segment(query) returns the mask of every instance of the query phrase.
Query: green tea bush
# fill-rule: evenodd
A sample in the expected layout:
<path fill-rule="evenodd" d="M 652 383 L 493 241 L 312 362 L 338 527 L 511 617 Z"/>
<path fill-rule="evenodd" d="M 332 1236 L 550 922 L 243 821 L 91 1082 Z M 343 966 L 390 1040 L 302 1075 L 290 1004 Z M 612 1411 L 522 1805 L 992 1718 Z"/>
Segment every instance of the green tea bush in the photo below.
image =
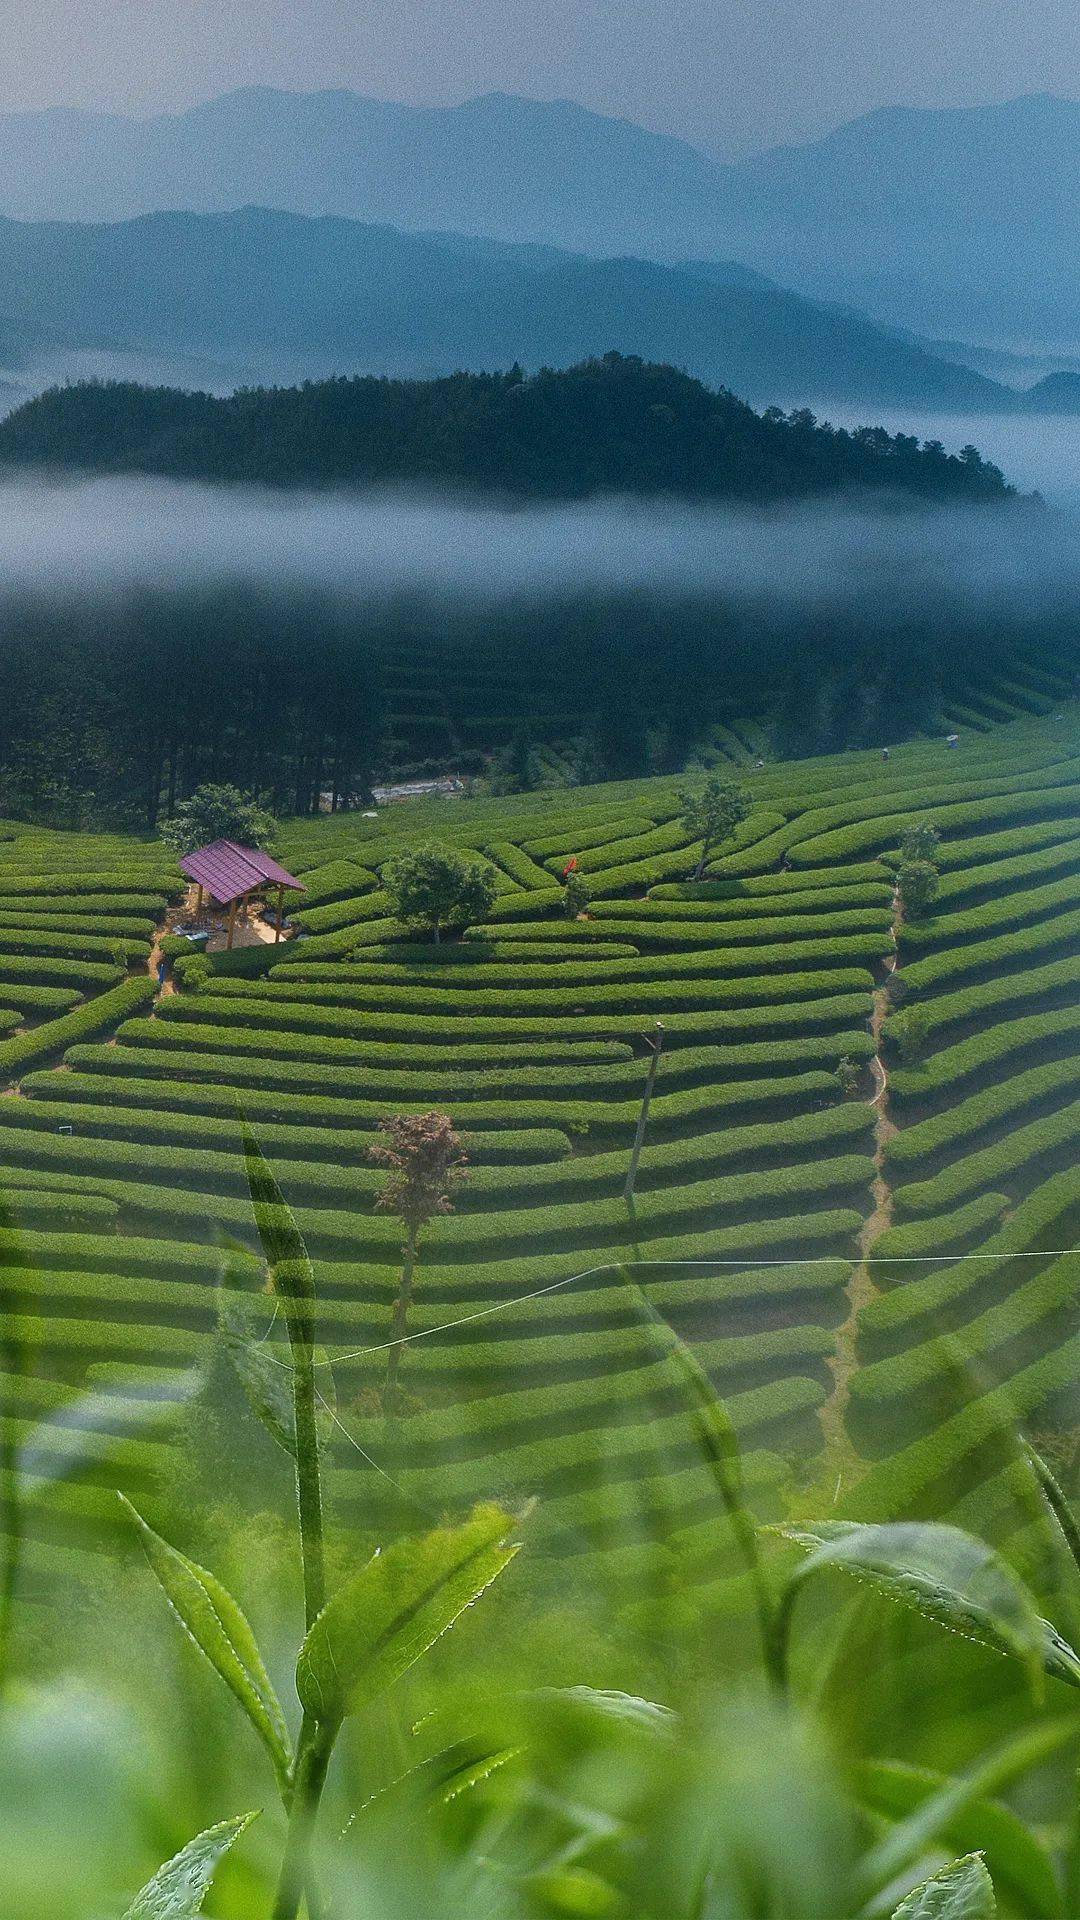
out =
<path fill-rule="evenodd" d="M 1032 886 L 954 913 L 937 913 L 931 920 L 904 925 L 900 938 L 902 948 L 917 951 L 973 940 L 1001 929 L 1028 926 L 1076 903 L 1080 895 L 1080 881 L 1071 875 L 1041 888 Z"/>
<path fill-rule="evenodd" d="M 44 1022 L 31 1030 L 0 1042 L 0 1073 L 11 1079 L 31 1062 L 40 1060 L 90 1036 L 112 1027 L 153 998 L 155 984 L 145 977 L 127 981 L 51 1021 Z"/>

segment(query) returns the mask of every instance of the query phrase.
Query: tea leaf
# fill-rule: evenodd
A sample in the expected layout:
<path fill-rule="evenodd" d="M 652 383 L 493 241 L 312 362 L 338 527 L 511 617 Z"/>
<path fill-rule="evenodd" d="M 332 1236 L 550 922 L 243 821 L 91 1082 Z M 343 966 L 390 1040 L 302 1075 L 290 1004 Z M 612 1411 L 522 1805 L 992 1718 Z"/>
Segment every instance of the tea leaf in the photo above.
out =
<path fill-rule="evenodd" d="M 893 1920 L 995 1920 L 997 1909 L 992 1882 L 979 1855 L 971 1855 L 953 1863 L 913 1890 L 894 1912 Z"/>
<path fill-rule="evenodd" d="M 498 1576 L 520 1549 L 506 1540 L 516 1521 L 498 1507 L 485 1507 L 462 1524 L 398 1542 L 375 1557 L 334 1595 L 314 1622 L 303 1643 L 297 1669 L 297 1689 L 304 1711 L 323 1723 L 336 1724 L 349 1712 L 377 1696 L 413 1665 Z"/>
<path fill-rule="evenodd" d="M 1062 1910 L 1060 1893 L 1050 1854 L 1031 1830 L 1003 1801 L 986 1797 L 984 1788 L 959 1804 L 942 1810 L 939 1796 L 954 1784 L 942 1773 L 896 1761 L 865 1762 L 859 1773 L 862 1802 L 874 1812 L 901 1822 L 919 1813 L 922 1808 L 938 1803 L 935 1831 L 947 1847 L 983 1853 L 995 1884 L 1034 1920 L 1060 1920 Z"/>
<path fill-rule="evenodd" d="M 687 1396 L 691 1429 L 702 1458 L 707 1462 L 752 1585 L 767 1664 L 774 1664 L 776 1637 L 773 1600 L 766 1583 L 759 1550 L 757 1525 L 746 1501 L 738 1436 L 726 1405 L 692 1351 L 660 1313 L 639 1284 L 623 1269 L 623 1277 L 636 1295 L 642 1311 L 659 1338 L 680 1379 Z"/>
<path fill-rule="evenodd" d="M 283 1358 L 279 1347 L 272 1347 L 254 1328 L 252 1308 L 245 1302 L 232 1300 L 223 1308 L 220 1317 L 225 1350 L 253 1410 L 274 1440 L 295 1460 L 297 1452 L 295 1432 L 294 1371 L 292 1360 Z M 336 1394 L 330 1366 L 324 1363 L 320 1368 L 315 1420 L 319 1446 L 324 1449 L 330 1444 L 336 1420 Z M 312 1350 L 315 1364 L 326 1359 L 319 1349 Z"/>
<path fill-rule="evenodd" d="M 493 1748 L 474 1740 L 463 1739 L 420 1761 L 364 1802 L 359 1810 L 360 1816 L 396 1798 L 412 1795 L 435 1804 L 448 1805 L 485 1781 L 493 1774 L 519 1757 L 523 1750 L 520 1746 Z"/>
<path fill-rule="evenodd" d="M 678 1717 L 672 1709 L 645 1698 L 610 1689 L 596 1689 L 583 1683 L 570 1686 L 543 1690 L 538 1697 L 580 1705 L 606 1719 L 654 1732 L 668 1732 L 676 1726 Z"/>
<path fill-rule="evenodd" d="M 1049 1721 L 1041 1721 L 1002 1741 L 964 1775 L 947 1777 L 873 1847 L 863 1863 L 863 1878 L 873 1885 L 889 1886 L 897 1875 L 913 1867 L 937 1845 L 960 1846 L 984 1856 L 988 1851 L 982 1835 L 975 1839 L 968 1830 L 961 1837 L 954 1830 L 961 1827 L 968 1811 L 1036 1766 L 1041 1765 L 1066 1742 L 1075 1738 L 1075 1716 Z M 883 1898 L 875 1902 L 871 1911 L 878 1913 L 886 1904 Z"/>
<path fill-rule="evenodd" d="M 878 1526 L 847 1521 L 780 1528 L 785 1536 L 807 1549 L 808 1557 L 790 1578 L 785 1597 L 785 1611 L 789 1614 L 794 1597 L 814 1571 L 831 1566 L 853 1575 L 939 1624 L 978 1643 L 1022 1660 L 1034 1675 L 1042 1670 L 1080 1687 L 1080 1658 L 1049 1623 L 1041 1618 L 1026 1587 L 992 1549 L 959 1529 L 934 1523 L 896 1523 Z"/>
<path fill-rule="evenodd" d="M 167 1598 L 183 1627 L 234 1695 L 270 1753 L 279 1781 L 287 1780 L 291 1763 L 291 1747 L 283 1712 L 265 1668 L 254 1635 L 240 1607 L 217 1578 L 179 1552 L 153 1531 L 124 1496 L 119 1496 L 136 1525 L 146 1557 Z"/>
<path fill-rule="evenodd" d="M 326 1588 L 317 1392 L 314 1365 L 314 1324 L 316 1293 L 314 1274 L 299 1227 L 252 1132 L 241 1114 L 246 1173 L 253 1210 L 273 1289 L 283 1301 L 292 1357 L 293 1416 L 289 1429 L 295 1436 L 297 1507 L 304 1581 L 305 1625 L 309 1630 L 325 1604 Z"/>
<path fill-rule="evenodd" d="M 124 1915 L 124 1920 L 196 1920 L 221 1859 L 257 1816 L 257 1812 L 221 1822 L 201 1833 L 160 1869 L 139 1893 Z"/>

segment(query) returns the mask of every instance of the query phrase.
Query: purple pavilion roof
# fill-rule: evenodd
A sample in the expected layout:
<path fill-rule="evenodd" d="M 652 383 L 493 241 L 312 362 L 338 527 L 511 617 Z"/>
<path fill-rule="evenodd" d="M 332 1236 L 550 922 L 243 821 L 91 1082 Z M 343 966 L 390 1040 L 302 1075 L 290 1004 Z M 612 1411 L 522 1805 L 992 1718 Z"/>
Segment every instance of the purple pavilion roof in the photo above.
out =
<path fill-rule="evenodd" d="M 226 905 L 268 882 L 304 892 L 303 884 L 262 851 L 242 846 L 227 839 L 220 839 L 179 859 L 180 869 L 189 879 L 200 885 L 220 905 Z"/>

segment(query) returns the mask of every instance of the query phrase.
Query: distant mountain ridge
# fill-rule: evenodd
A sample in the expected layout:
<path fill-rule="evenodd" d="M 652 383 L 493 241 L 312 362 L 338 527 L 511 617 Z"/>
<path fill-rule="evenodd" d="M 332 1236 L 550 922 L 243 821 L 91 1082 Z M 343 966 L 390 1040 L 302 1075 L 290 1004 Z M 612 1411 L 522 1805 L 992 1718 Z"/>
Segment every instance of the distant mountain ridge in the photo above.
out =
<path fill-rule="evenodd" d="M 878 109 L 806 145 L 781 147 L 735 165 L 719 163 L 682 141 L 568 103 L 492 93 L 450 108 L 413 108 L 338 91 L 304 94 L 250 87 L 176 114 L 147 119 L 61 110 L 0 116 L 0 212 L 22 219 L 113 221 L 155 211 L 225 212 L 253 202 L 293 213 L 331 214 L 413 231 L 444 230 L 607 256 L 631 254 L 666 262 L 730 258 L 815 298 L 852 303 L 888 324 L 989 344 L 1073 348 L 1080 342 L 1080 104 L 1043 94 L 975 109 Z"/>
<path fill-rule="evenodd" d="M 611 349 L 677 364 L 758 404 L 851 401 L 867 406 L 905 406 L 985 413 L 1011 404 L 1009 393 L 976 371 L 933 357 L 919 344 L 894 337 L 858 315 L 808 301 L 731 262 L 673 267 L 630 257 L 601 260 L 552 249 L 450 235 L 413 234 L 329 216 L 311 217 L 251 208 L 228 214 L 161 213 L 110 225 L 0 221 L 0 288 L 5 289 L 9 327 L 0 326 L 0 378 L 6 337 L 12 345 L 11 379 L 24 367 L 31 387 L 89 371 L 128 370 L 153 381 L 226 390 L 235 385 L 368 372 L 421 376 L 467 368 L 566 366 Z M 43 372 L 33 379 L 35 333 L 41 344 Z M 97 369 L 85 363 L 87 350 L 105 357 Z M 199 368 L 220 366 L 222 377 L 208 379 Z"/>

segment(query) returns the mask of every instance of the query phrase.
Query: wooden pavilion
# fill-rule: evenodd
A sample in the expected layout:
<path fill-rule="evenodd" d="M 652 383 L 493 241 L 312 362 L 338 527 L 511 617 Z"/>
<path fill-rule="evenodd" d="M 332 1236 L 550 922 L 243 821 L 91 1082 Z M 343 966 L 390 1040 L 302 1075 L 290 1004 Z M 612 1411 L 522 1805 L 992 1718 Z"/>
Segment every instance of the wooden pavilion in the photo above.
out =
<path fill-rule="evenodd" d="M 226 839 L 220 839 L 181 858 L 179 863 L 181 871 L 198 886 L 196 914 L 201 913 L 205 896 L 228 912 L 227 950 L 233 946 L 237 910 L 255 893 L 268 885 L 276 886 L 278 895 L 275 944 L 282 938 L 285 889 L 304 891 L 303 884 L 261 850 L 245 847 Z"/>

